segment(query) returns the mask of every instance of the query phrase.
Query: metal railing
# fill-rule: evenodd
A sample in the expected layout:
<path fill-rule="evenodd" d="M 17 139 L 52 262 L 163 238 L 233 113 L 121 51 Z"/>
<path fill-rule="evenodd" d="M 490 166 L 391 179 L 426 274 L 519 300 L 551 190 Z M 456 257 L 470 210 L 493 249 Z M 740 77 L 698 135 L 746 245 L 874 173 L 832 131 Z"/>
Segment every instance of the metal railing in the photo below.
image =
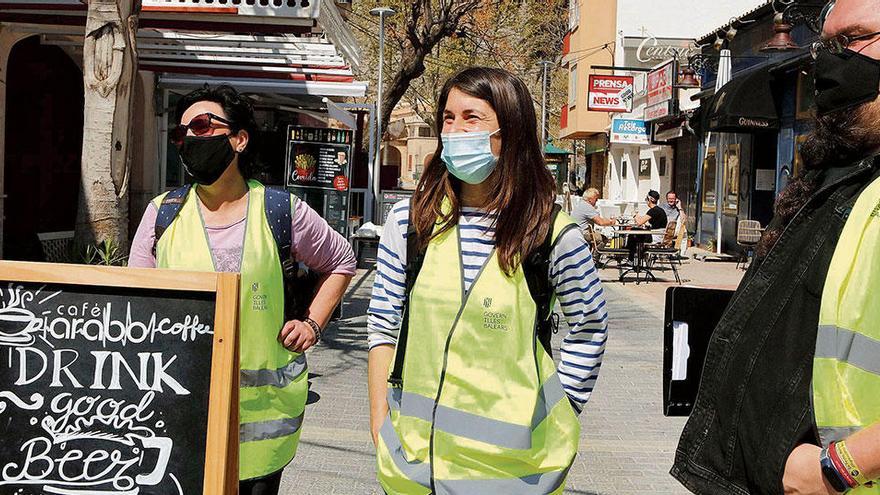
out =
<path fill-rule="evenodd" d="M 256 16 L 299 18 L 319 18 L 322 0 L 142 0 L 143 10 L 149 11 L 221 13 Z"/>

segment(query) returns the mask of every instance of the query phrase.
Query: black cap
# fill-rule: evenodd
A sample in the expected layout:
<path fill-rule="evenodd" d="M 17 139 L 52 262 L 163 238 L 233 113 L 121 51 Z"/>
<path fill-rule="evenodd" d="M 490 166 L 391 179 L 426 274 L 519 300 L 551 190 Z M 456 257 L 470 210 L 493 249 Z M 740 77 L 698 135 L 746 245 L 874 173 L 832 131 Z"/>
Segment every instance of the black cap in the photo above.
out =
<path fill-rule="evenodd" d="M 659 192 L 654 190 L 651 190 L 647 193 L 648 197 L 652 198 L 654 202 L 659 202 L 660 196 Z"/>

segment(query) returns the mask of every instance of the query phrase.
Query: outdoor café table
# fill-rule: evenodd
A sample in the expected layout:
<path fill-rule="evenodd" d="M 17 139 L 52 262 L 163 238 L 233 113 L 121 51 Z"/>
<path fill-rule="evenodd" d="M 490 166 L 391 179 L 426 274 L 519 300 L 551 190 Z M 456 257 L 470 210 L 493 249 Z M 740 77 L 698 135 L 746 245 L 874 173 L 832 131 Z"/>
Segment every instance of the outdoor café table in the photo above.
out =
<path fill-rule="evenodd" d="M 653 230 L 638 228 L 633 228 L 629 226 L 623 226 L 617 229 L 617 235 L 621 237 L 636 236 L 635 240 L 636 244 L 636 257 L 632 266 L 620 274 L 619 280 L 623 282 L 627 274 L 632 273 L 636 273 L 636 283 L 639 284 L 639 275 L 644 273 L 646 283 L 648 275 L 656 282 L 656 278 L 646 263 L 645 256 L 645 244 L 651 240 L 651 236 L 664 233 L 666 229 L 657 229 Z"/>

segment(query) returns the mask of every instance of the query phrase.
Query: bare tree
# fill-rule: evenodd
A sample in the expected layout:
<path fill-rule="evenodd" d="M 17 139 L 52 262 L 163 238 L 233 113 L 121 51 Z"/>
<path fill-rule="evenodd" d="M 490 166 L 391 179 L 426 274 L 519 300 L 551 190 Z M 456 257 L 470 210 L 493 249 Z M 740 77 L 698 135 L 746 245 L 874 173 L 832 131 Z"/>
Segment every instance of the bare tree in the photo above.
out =
<path fill-rule="evenodd" d="M 425 59 L 442 40 L 451 36 L 458 31 L 464 18 L 479 8 L 485 8 L 487 3 L 495 3 L 482 0 L 456 0 L 435 2 L 430 0 L 414 0 L 404 3 L 401 43 L 402 52 L 399 66 L 387 88 L 381 111 L 382 119 L 382 128 L 386 129 L 392 111 L 406 93 L 412 81 L 422 76 L 426 70 Z"/>
<path fill-rule="evenodd" d="M 136 48 L 137 18 L 140 0 L 89 0 L 85 35 L 83 61 L 85 100 L 82 158 L 81 191 L 77 216 L 75 245 L 82 246 L 108 240 L 125 249 L 128 243 L 128 229 L 131 116 L 137 61 Z"/>

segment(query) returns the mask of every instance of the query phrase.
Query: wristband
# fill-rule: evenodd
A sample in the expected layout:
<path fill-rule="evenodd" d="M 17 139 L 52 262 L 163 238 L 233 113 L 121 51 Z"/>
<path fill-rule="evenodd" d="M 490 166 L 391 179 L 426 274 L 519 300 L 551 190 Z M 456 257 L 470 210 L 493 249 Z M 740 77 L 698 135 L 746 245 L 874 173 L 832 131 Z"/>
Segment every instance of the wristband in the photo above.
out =
<path fill-rule="evenodd" d="M 836 453 L 846 471 L 856 482 L 858 486 L 870 484 L 870 481 L 864 475 L 862 471 L 858 466 L 846 446 L 845 441 L 840 441 L 833 444 Z"/>
<path fill-rule="evenodd" d="M 318 341 L 321 340 L 322 330 L 319 324 L 312 319 L 307 317 L 303 320 L 311 327 Z"/>
<path fill-rule="evenodd" d="M 831 486 L 834 490 L 840 493 L 843 493 L 849 490 L 846 482 L 841 474 L 835 466 L 829 454 L 829 448 L 825 448 L 821 450 L 820 459 L 821 470 L 824 478 Z"/>
<path fill-rule="evenodd" d="M 836 447 L 837 442 L 830 442 L 828 449 L 828 455 L 838 473 L 851 490 L 859 485 L 854 478 L 848 472 L 838 454 Z"/>

